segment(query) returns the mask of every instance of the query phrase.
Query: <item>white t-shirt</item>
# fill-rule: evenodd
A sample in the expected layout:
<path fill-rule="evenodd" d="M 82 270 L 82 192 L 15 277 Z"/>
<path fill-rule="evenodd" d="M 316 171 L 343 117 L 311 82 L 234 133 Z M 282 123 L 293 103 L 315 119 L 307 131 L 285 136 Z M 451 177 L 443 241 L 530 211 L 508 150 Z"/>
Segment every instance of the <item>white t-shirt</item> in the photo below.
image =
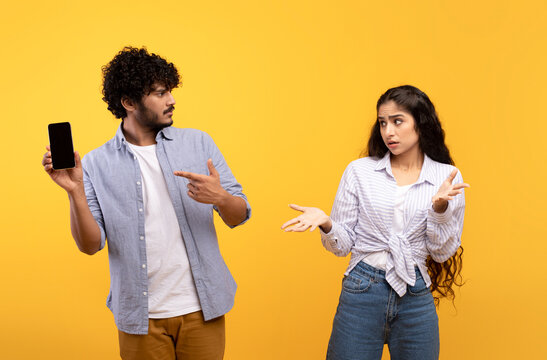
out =
<path fill-rule="evenodd" d="M 406 195 L 408 191 L 413 184 L 408 184 L 410 185 L 397 186 L 396 194 L 394 204 L 394 211 L 392 225 L 393 232 L 396 234 L 400 234 L 403 233 L 405 224 L 404 221 L 404 203 Z M 388 252 L 386 251 L 380 251 L 369 254 L 362 260 L 366 263 L 379 269 L 384 270 L 386 269 L 386 267 Z"/>
<path fill-rule="evenodd" d="M 138 146 L 128 143 L 138 160 L 141 172 L 145 218 L 146 263 L 148 278 L 148 294 L 149 318 L 166 318 L 178 316 L 197 311 L 201 309 L 183 240 L 176 215 L 156 153 L 156 145 Z"/>

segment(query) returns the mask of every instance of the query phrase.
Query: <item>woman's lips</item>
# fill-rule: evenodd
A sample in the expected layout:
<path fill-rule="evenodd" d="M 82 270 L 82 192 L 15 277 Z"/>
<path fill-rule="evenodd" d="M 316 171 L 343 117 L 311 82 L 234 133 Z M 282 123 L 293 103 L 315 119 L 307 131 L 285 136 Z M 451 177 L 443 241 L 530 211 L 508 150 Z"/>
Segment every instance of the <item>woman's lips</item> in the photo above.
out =
<path fill-rule="evenodd" d="M 396 147 L 399 143 L 397 142 L 388 142 L 387 146 L 390 148 L 392 148 Z"/>

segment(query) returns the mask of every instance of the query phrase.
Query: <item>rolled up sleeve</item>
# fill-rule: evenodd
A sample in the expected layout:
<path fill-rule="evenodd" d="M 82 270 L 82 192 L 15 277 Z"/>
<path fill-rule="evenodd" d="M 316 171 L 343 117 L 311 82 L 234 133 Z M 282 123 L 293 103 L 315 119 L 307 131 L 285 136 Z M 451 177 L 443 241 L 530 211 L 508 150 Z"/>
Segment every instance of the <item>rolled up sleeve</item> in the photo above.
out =
<path fill-rule="evenodd" d="M 331 231 L 327 234 L 320 230 L 322 243 L 325 248 L 337 256 L 347 256 L 351 251 L 355 242 L 355 233 L 354 229 L 358 220 L 359 210 L 359 200 L 354 185 L 351 163 L 346 169 L 343 175 L 336 195 L 331 213 L 332 227 Z"/>
<path fill-rule="evenodd" d="M 426 245 L 432 258 L 437 262 L 442 263 L 451 257 L 457 250 L 461 244 L 461 236 L 463 229 L 463 224 L 465 205 L 465 197 L 462 189 L 462 193 L 456 196 L 448 202 L 448 206 L 444 213 L 437 213 L 430 207 L 428 211 L 427 222 L 427 238 Z M 459 171 L 455 178 L 454 183 L 463 183 L 462 174 Z"/>
<path fill-rule="evenodd" d="M 103 215 L 96 195 L 94 187 L 89 174 L 83 165 L 83 174 L 84 188 L 89 208 L 96 222 L 99 227 L 101 236 L 100 246 L 99 250 L 103 249 L 105 245 L 106 241 L 106 234 Z"/>
<path fill-rule="evenodd" d="M 236 225 L 227 225 L 231 228 L 242 225 L 248 221 L 251 215 L 251 208 L 247 198 L 243 192 L 242 187 L 237 181 L 231 170 L 225 160 L 224 157 L 211 137 L 207 134 L 203 132 L 207 146 L 209 155 L 213 162 L 214 166 L 219 173 L 221 186 L 230 194 L 241 198 L 246 202 L 246 217 L 242 222 Z M 218 208 L 214 206 L 215 211 L 219 212 Z"/>

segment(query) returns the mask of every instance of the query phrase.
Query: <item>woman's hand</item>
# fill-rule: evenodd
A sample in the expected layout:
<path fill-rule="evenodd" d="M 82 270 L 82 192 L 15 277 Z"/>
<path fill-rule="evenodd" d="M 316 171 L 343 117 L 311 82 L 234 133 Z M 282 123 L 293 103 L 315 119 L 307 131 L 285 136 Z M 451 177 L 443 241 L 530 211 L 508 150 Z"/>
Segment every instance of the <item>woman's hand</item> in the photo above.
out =
<path fill-rule="evenodd" d="M 286 232 L 290 231 L 301 232 L 305 231 L 309 228 L 311 232 L 317 228 L 317 227 L 321 227 L 324 232 L 329 233 L 332 227 L 332 223 L 330 217 L 325 214 L 321 209 L 312 207 L 304 207 L 293 204 L 288 205 L 293 209 L 303 213 L 297 217 L 290 220 L 283 224 L 281 228 L 285 230 Z"/>
<path fill-rule="evenodd" d="M 436 195 L 432 197 L 432 202 L 433 210 L 438 213 L 442 213 L 447 210 L 448 205 L 448 201 L 453 199 L 453 197 L 457 195 L 462 193 L 461 189 L 466 188 L 471 186 L 469 184 L 465 183 L 451 184 L 457 174 L 458 170 L 454 169 L 450 175 L 447 178 L 441 185 Z"/>

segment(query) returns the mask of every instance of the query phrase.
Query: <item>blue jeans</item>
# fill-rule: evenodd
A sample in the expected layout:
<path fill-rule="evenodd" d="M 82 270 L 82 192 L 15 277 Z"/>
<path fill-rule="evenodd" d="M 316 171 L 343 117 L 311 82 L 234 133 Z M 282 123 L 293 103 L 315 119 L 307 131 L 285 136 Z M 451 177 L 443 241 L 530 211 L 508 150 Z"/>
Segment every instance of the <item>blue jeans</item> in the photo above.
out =
<path fill-rule="evenodd" d="M 416 285 L 407 287 L 407 293 L 400 298 L 385 279 L 385 272 L 361 261 L 343 280 L 341 294 L 327 351 L 327 360 L 358 360 L 381 359 L 384 344 L 388 344 L 392 360 L 437 360 L 439 356 L 439 336 L 438 319 L 432 295 L 418 270 L 416 269 Z"/>

